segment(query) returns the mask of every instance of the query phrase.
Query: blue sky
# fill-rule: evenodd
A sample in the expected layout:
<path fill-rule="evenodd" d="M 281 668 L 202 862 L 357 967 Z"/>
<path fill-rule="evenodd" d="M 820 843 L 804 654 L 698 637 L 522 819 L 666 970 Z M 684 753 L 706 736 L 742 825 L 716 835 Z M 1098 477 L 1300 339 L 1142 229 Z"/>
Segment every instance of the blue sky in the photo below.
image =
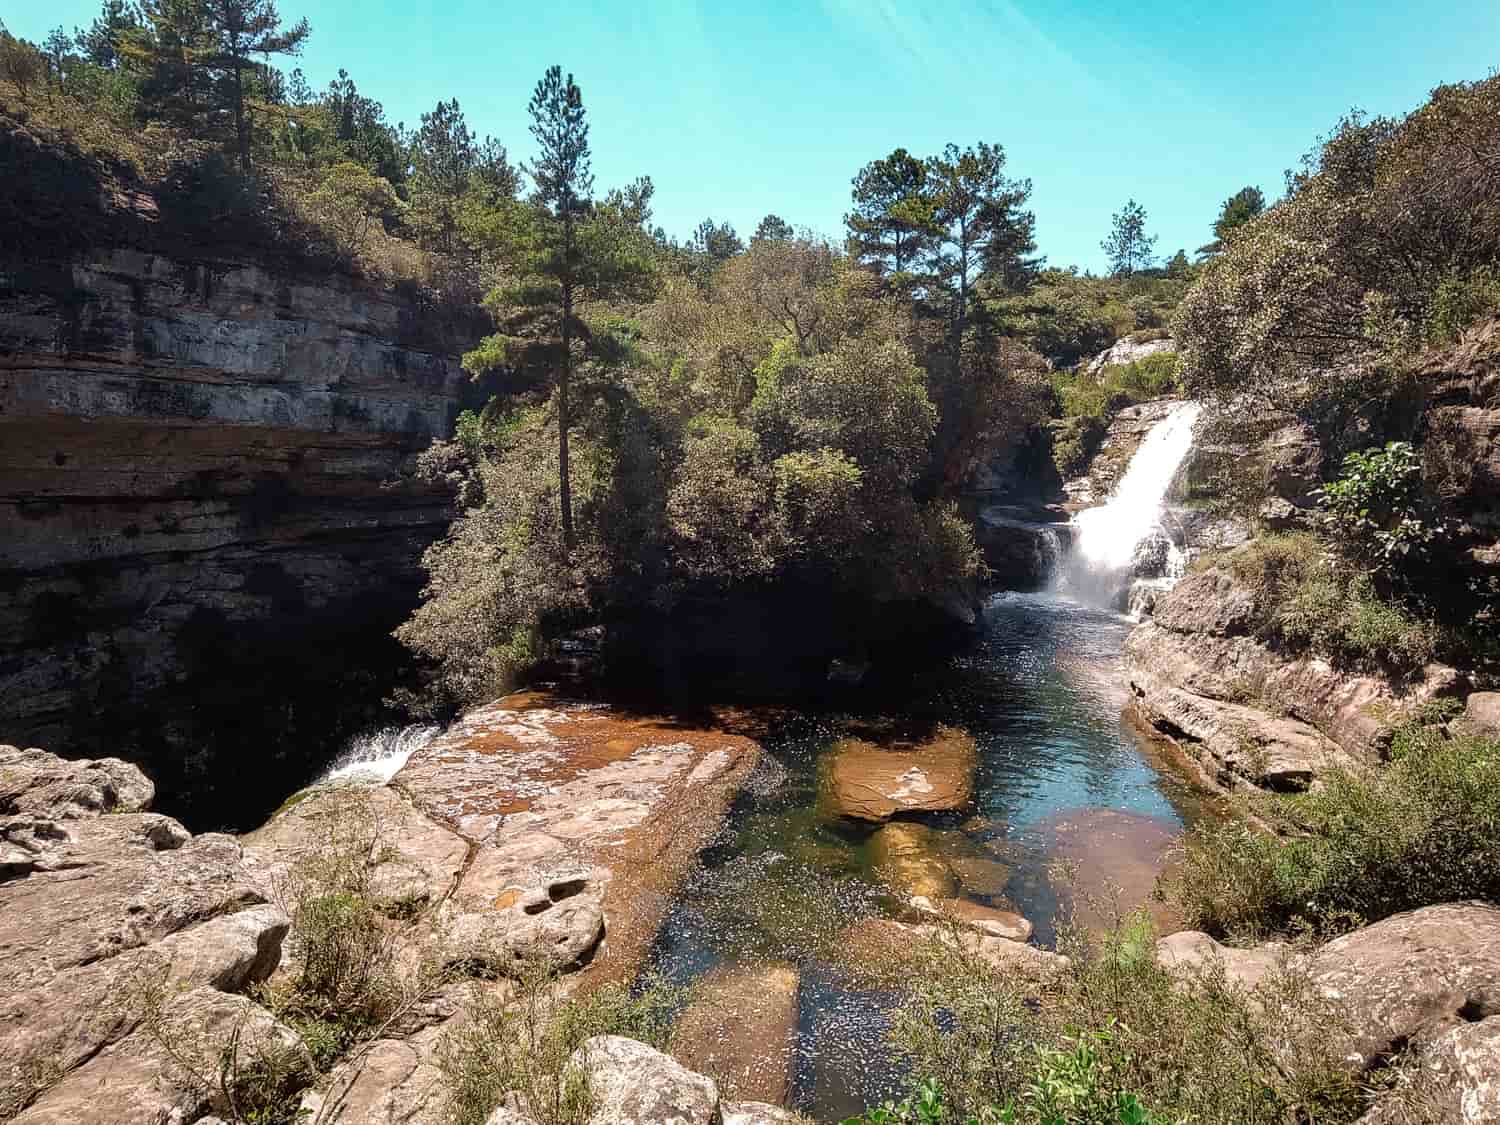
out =
<path fill-rule="evenodd" d="M 1112 214 L 1130 196 L 1146 206 L 1160 253 L 1203 243 L 1220 201 L 1247 182 L 1279 195 L 1283 171 L 1351 106 L 1391 115 L 1412 109 L 1438 82 L 1485 77 L 1500 60 L 1500 5 L 1491 0 L 1439 2 L 1271 0 L 1256 4 L 1146 0 L 1110 4 L 1063 0 L 924 3 L 920 0 L 666 0 L 549 2 L 502 0 L 278 0 L 284 17 L 308 16 L 314 34 L 299 64 L 319 89 L 342 67 L 396 119 L 412 124 L 439 98 L 458 97 L 476 132 L 496 135 L 518 158 L 530 155 L 525 106 L 535 79 L 554 61 L 575 73 L 590 111 L 596 178 L 601 189 L 649 173 L 657 185 L 656 221 L 683 237 L 706 215 L 729 220 L 746 236 L 766 211 L 830 234 L 841 233 L 850 179 L 860 166 L 900 145 L 920 155 L 984 139 L 1005 145 L 1012 175 L 1032 178 L 1039 245 L 1052 264 L 1102 268 L 1099 246 Z M 4 0 L 0 7 L 12 32 L 37 39 L 53 26 L 85 24 L 97 10 L 98 0 Z"/>

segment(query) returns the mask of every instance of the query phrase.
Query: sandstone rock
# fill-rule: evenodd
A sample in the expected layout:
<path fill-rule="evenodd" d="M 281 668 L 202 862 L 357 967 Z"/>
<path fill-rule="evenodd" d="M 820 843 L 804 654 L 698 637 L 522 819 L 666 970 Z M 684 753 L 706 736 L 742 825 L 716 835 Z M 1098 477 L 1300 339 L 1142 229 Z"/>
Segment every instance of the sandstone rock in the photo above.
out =
<path fill-rule="evenodd" d="M 442 1125 L 445 1120 L 446 1080 L 431 1056 L 432 1038 L 425 1041 L 378 1040 L 338 1065 L 320 1090 L 305 1093 L 300 1106 L 312 1121 L 352 1125 Z M 518 1116 L 512 1119 L 518 1125 L 526 1119 Z"/>
<path fill-rule="evenodd" d="M 1415 1072 L 1407 1071 L 1395 1091 L 1384 1096 L 1369 1113 L 1359 1119 L 1358 1125 L 1492 1125 L 1500 1119 L 1500 1015 L 1471 1023 L 1465 1023 L 1440 1035 L 1417 1054 Z"/>
<path fill-rule="evenodd" d="M 136 766 L 114 758 L 66 760 L 39 749 L 0 745 L 0 816 L 20 815 L 58 820 L 92 817 L 102 813 L 146 811 L 150 806 L 155 792 L 154 786 Z"/>
<path fill-rule="evenodd" d="M 807 1120 L 794 1112 L 776 1106 L 758 1102 L 741 1101 L 739 1102 L 725 1102 L 721 1105 L 722 1125 L 800 1125 Z"/>
<path fill-rule="evenodd" d="M 1494 738 L 1500 736 L 1500 692 L 1475 692 L 1468 696 L 1462 716 L 1455 723 L 1466 732 Z"/>
<path fill-rule="evenodd" d="M 545 695 L 520 693 L 471 712 L 412 755 L 393 782 L 419 812 L 459 833 L 472 847 L 472 857 L 438 915 L 438 925 L 449 932 L 452 958 L 511 956 L 543 948 L 561 965 L 587 962 L 595 973 L 629 980 L 642 962 L 678 883 L 760 757 L 758 746 L 744 738 L 669 717 L 623 714 L 603 705 L 564 702 Z M 607 931 L 609 957 L 594 958 Z"/>
<path fill-rule="evenodd" d="M 8 860 L 0 882 L 0 1103 L 23 1104 L 88 1060 L 101 1058 L 145 1019 L 148 990 L 237 989 L 267 977 L 276 968 L 289 919 L 263 899 L 245 873 L 238 843 L 219 834 L 192 837 L 176 821 L 152 813 L 106 811 L 149 799 L 150 785 L 134 768 L 115 762 L 66 762 L 38 750 L 6 755 L 7 808 L 29 810 L 0 817 L 0 838 L 25 856 Z"/>
<path fill-rule="evenodd" d="M 500 1106 L 486 1120 L 485 1125 L 538 1125 L 534 1119 L 506 1106 Z"/>
<path fill-rule="evenodd" d="M 870 821 L 883 821 L 899 813 L 963 810 L 972 800 L 972 778 L 978 757 L 974 743 L 965 733 L 949 728 L 940 728 L 936 736 L 925 743 L 886 748 L 856 739 L 841 740 L 829 754 L 823 782 L 823 798 L 828 809 L 839 815 Z"/>
<path fill-rule="evenodd" d="M 99 1053 L 46 1090 L 36 1101 L 14 1118 L 14 1125 L 157 1125 L 166 1120 L 193 1120 L 215 1105 L 221 1050 L 237 1034 L 240 1064 L 250 1068 L 257 1053 L 282 1053 L 292 1067 L 311 1075 L 311 1064 L 296 1034 L 251 1001 L 201 987 L 171 1000 L 153 1030 L 140 1029 Z"/>
<path fill-rule="evenodd" d="M 1187 982 L 1222 971 L 1226 979 L 1246 990 L 1253 990 L 1273 974 L 1296 962 L 1291 948 L 1273 943 L 1251 948 L 1229 947 L 1222 945 L 1206 934 L 1195 931 L 1184 931 L 1159 939 L 1156 944 L 1156 957 L 1163 967 Z"/>
<path fill-rule="evenodd" d="M 1172 906 L 1154 897 L 1158 881 L 1167 870 L 1182 831 L 1176 824 L 1152 815 L 1111 808 L 1086 807 L 1062 810 L 1034 824 L 1033 831 L 1045 838 L 1048 856 L 1067 871 L 1065 879 L 1055 881 L 1060 902 L 1072 924 L 1097 933 L 1106 933 L 1131 912 L 1144 908 L 1161 934 L 1175 931 L 1180 921 Z"/>
<path fill-rule="evenodd" d="M 1149 340 L 1137 340 L 1127 335 L 1089 361 L 1086 371 L 1091 374 L 1097 374 L 1107 366 L 1126 365 L 1155 354 L 1176 352 L 1176 342 L 1169 337 Z"/>
<path fill-rule="evenodd" d="M 887 823 L 873 834 L 868 845 L 870 858 L 877 874 L 894 889 L 905 894 L 933 898 L 951 898 L 958 889 L 958 879 L 951 865 L 936 852 L 936 833 L 926 826 L 904 821 Z"/>
<path fill-rule="evenodd" d="M 799 978 L 796 967 L 786 964 L 724 966 L 710 972 L 699 982 L 691 1002 L 675 1023 L 670 1053 L 684 1065 L 696 1071 L 714 1074 L 722 1093 L 743 1099 L 782 1103 L 788 1100 L 793 1082 L 798 1018 Z"/>
<path fill-rule="evenodd" d="M 1033 925 L 1019 914 L 960 898 L 942 898 L 935 900 L 921 895 L 911 897 L 910 906 L 918 916 L 936 917 L 949 920 L 985 935 L 1026 943 L 1033 931 Z"/>
<path fill-rule="evenodd" d="M 452 890 L 468 856 L 468 845 L 457 833 L 416 810 L 399 792 L 387 787 L 360 787 L 312 790 L 285 807 L 264 826 L 242 838 L 246 865 L 268 897 L 277 893 L 300 862 L 335 848 L 364 847 L 371 852 L 371 888 L 383 903 L 411 914 L 439 901 Z"/>
<path fill-rule="evenodd" d="M 1347 1007 L 1354 1033 L 1347 1047 L 1350 1062 L 1362 1068 L 1408 1044 L 1423 1045 L 1461 1024 L 1500 1015 L 1500 908 L 1475 901 L 1434 906 L 1399 914 L 1329 942 L 1311 960 L 1310 975 L 1318 989 Z"/>
<path fill-rule="evenodd" d="M 586 1075 L 595 1106 L 589 1125 L 717 1125 L 720 1121 L 719 1092 L 714 1082 L 681 1066 L 670 1057 L 636 1041 L 610 1034 L 587 1039 L 574 1053 L 568 1064 Z"/>

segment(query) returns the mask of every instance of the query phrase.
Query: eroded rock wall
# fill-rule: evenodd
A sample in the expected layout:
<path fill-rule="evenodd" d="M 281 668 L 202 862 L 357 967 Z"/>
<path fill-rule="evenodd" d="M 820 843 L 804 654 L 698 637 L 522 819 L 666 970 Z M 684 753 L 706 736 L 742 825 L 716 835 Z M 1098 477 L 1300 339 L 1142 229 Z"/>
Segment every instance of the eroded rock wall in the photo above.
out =
<path fill-rule="evenodd" d="M 236 725 L 248 732 L 267 714 L 297 706 L 297 688 L 318 687 L 321 708 L 369 672 L 372 657 L 394 664 L 400 654 L 382 638 L 408 611 L 420 586 L 420 552 L 446 525 L 449 498 L 412 477 L 413 454 L 450 430 L 470 385 L 459 364 L 463 332 L 436 332 L 419 302 L 332 275 L 301 281 L 245 262 L 189 261 L 119 248 L 95 252 L 70 262 L 0 264 L 0 734 L 74 753 L 106 751 L 145 761 L 162 785 L 164 805 L 181 812 L 175 795 L 192 788 L 205 800 L 206 758 Z M 266 727 L 263 764 L 289 752 Z"/>

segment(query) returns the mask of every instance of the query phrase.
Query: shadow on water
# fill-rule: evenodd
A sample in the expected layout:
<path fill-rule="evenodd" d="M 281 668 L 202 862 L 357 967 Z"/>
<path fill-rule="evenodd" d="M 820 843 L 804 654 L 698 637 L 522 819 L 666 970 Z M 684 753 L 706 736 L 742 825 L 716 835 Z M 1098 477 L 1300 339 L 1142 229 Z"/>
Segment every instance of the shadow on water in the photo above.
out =
<path fill-rule="evenodd" d="M 888 720 L 900 725 L 948 724 L 969 733 L 979 750 L 973 806 L 965 812 L 926 818 L 930 839 L 956 874 L 963 897 L 1024 913 L 1036 926 L 1033 942 L 1046 946 L 1055 942 L 1054 918 L 1071 893 L 1049 870 L 1059 858 L 1077 864 L 1077 888 L 1094 894 L 1106 878 L 1138 902 L 1148 890 L 1166 844 L 1197 814 L 1189 791 L 1153 769 L 1121 715 L 1126 695 L 1117 660 L 1131 622 L 1120 616 L 1046 594 L 1003 594 L 990 599 L 985 632 L 952 660 L 919 678 L 905 697 L 859 713 L 786 713 L 761 740 L 769 758 L 747 787 L 674 906 L 653 947 L 652 966 L 670 979 L 691 983 L 718 965 L 765 961 L 794 964 L 801 972 L 798 1035 L 793 1061 L 793 1102 L 820 1120 L 835 1120 L 898 1092 L 905 1079 L 883 1038 L 897 996 L 857 986 L 841 965 L 840 934 L 860 918 L 896 916 L 904 901 L 882 882 L 871 857 L 873 828 L 831 815 L 819 807 L 819 759 L 840 736 Z M 1107 849 L 1109 862 L 1090 862 Z"/>

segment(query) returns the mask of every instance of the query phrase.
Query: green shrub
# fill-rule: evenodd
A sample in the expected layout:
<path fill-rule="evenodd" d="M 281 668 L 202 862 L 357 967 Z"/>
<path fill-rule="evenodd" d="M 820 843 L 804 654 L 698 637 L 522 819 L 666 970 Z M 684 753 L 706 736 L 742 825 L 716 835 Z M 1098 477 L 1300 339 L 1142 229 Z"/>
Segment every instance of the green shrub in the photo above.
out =
<path fill-rule="evenodd" d="M 522 1112 L 543 1125 L 580 1125 L 590 1117 L 592 1100 L 585 1075 L 566 1067 L 570 1056 L 587 1038 L 607 1034 L 624 1035 L 664 1050 L 670 1031 L 671 1015 L 681 1003 L 680 992 L 656 977 L 634 991 L 611 984 L 580 998 L 558 996 L 558 972 L 550 959 L 539 957 L 524 962 L 514 980 L 514 993 L 497 993 L 493 985 L 476 984 L 469 1000 L 469 1019 L 443 1036 L 437 1056 L 447 1089 L 446 1118 L 453 1125 L 482 1125 L 507 1094 L 517 1097 Z"/>
<path fill-rule="evenodd" d="M 1386 768 L 1366 773 L 1335 771 L 1317 790 L 1298 795 L 1259 798 L 1254 812 L 1289 836 L 1271 836 L 1236 822 L 1198 826 L 1188 837 L 1182 869 L 1169 884 L 1169 894 L 1184 907 L 1191 923 L 1210 932 L 1246 939 L 1306 931 L 1326 936 L 1424 905 L 1470 898 L 1493 899 L 1500 895 L 1500 742 L 1477 737 L 1449 737 L 1441 724 L 1441 711 L 1402 728 L 1394 741 L 1392 761 Z"/>
<path fill-rule="evenodd" d="M 1053 461 L 1063 479 L 1076 476 L 1086 468 L 1114 415 L 1127 406 L 1176 393 L 1178 362 L 1174 353 L 1158 353 L 1125 365 L 1110 365 L 1094 375 L 1081 369 L 1053 375 L 1053 388 L 1061 416 L 1051 424 Z"/>
<path fill-rule="evenodd" d="M 1457 340 L 1465 330 L 1483 318 L 1500 310 L 1500 276 L 1493 267 L 1481 267 L 1466 275 L 1450 272 L 1440 280 L 1434 292 L 1427 327 L 1428 340 L 1436 344 L 1450 343 Z"/>
<path fill-rule="evenodd" d="M 1355 569 L 1317 536 L 1306 533 L 1266 534 L 1220 558 L 1220 563 L 1254 595 L 1259 637 L 1292 652 L 1312 651 L 1347 665 L 1378 665 L 1396 671 L 1415 670 L 1432 659 L 1449 639 L 1437 627 L 1378 591 L 1370 575 Z"/>
<path fill-rule="evenodd" d="M 923 1080 L 909 1099 L 872 1110 L 853 1121 L 862 1125 L 1120 1125 L 1192 1121 L 1198 1125 L 1353 1121 L 1363 1109 L 1363 1098 L 1329 1046 L 1342 1015 L 1289 967 L 1275 973 L 1251 994 L 1231 984 L 1217 967 L 1203 970 L 1186 990 L 1153 957 L 1155 934 L 1148 919 L 1139 915 L 1122 920 L 1111 933 L 1091 942 L 1069 931 L 1063 941 L 1072 963 L 1055 977 L 1038 981 L 995 967 L 964 951 L 961 943 L 932 943 L 912 977 L 911 995 L 893 1020 L 892 1041 Z"/>
<path fill-rule="evenodd" d="M 1326 526 L 1333 538 L 1362 560 L 1391 575 L 1406 562 L 1420 556 L 1438 534 L 1423 496 L 1422 459 L 1410 442 L 1391 441 L 1383 447 L 1350 453 L 1344 457 L 1339 477 L 1316 491 Z"/>

